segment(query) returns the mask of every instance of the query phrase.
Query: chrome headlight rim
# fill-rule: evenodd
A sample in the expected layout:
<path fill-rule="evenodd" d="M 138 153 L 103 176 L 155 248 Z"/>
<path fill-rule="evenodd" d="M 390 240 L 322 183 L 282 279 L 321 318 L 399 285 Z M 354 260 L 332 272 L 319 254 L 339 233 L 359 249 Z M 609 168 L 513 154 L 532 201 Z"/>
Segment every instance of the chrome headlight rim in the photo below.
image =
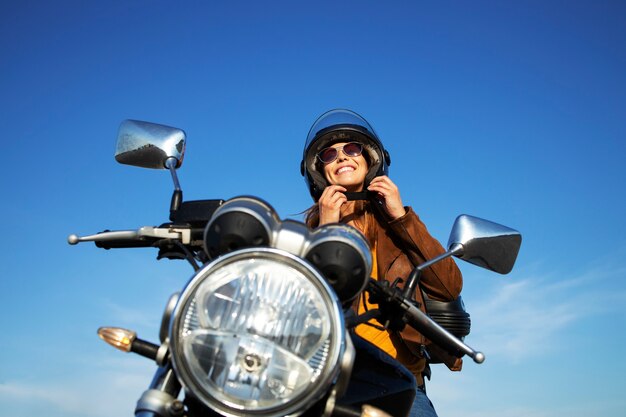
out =
<path fill-rule="evenodd" d="M 335 383 L 340 369 L 339 365 L 346 343 L 345 327 L 341 305 L 334 291 L 314 266 L 307 261 L 288 252 L 278 249 L 264 247 L 243 249 L 221 256 L 205 266 L 192 277 L 180 296 L 170 323 L 169 339 L 171 348 L 172 364 L 184 388 L 205 405 L 227 416 L 236 417 L 247 415 L 278 416 L 295 415 L 300 410 L 306 409 L 322 398 L 330 386 Z M 235 403 L 230 403 L 214 397 L 193 375 L 183 351 L 182 332 L 184 328 L 184 317 L 198 290 L 208 277 L 223 268 L 240 261 L 247 261 L 252 259 L 272 261 L 287 265 L 304 275 L 308 280 L 321 294 L 321 298 L 331 319 L 329 334 L 331 340 L 326 357 L 326 364 L 312 384 L 306 389 L 287 402 L 270 407 L 254 409 L 246 409 Z"/>

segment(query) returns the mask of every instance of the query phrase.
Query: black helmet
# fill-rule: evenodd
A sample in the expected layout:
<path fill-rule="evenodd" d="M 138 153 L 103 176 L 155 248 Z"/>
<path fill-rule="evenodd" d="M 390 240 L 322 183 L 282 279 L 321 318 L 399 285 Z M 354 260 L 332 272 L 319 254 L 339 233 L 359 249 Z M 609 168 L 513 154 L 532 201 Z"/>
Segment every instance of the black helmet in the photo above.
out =
<path fill-rule="evenodd" d="M 324 189 L 328 185 L 324 173 L 319 170 L 320 166 L 316 156 L 321 150 L 338 142 L 358 142 L 364 145 L 365 156 L 368 160 L 369 169 L 365 179 L 366 186 L 375 176 L 387 175 L 390 163 L 390 157 L 371 125 L 362 117 L 353 111 L 342 109 L 335 109 L 322 114 L 311 127 L 306 140 L 301 163 L 301 172 L 309 189 L 311 195 L 315 201 L 319 199 Z"/>

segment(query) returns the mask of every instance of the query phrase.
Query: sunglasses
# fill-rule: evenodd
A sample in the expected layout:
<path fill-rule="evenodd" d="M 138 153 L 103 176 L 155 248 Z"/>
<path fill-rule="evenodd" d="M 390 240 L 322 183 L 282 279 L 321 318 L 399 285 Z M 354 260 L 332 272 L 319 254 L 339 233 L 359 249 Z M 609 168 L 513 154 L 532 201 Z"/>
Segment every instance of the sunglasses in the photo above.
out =
<path fill-rule="evenodd" d="M 317 158 L 324 164 L 328 164 L 336 160 L 339 154 L 340 149 L 346 156 L 352 157 L 356 157 L 361 155 L 363 150 L 363 144 L 356 142 L 347 143 L 341 147 L 328 147 L 323 149 L 317 154 Z"/>

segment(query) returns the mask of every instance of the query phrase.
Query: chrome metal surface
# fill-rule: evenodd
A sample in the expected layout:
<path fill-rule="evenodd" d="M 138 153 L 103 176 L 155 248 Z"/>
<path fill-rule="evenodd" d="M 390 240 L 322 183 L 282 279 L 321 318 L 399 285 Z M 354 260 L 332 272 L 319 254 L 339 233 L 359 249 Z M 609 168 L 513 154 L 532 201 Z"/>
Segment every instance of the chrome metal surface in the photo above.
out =
<path fill-rule="evenodd" d="M 304 256 L 304 254 L 307 250 L 309 245 L 308 232 L 308 228 L 302 223 L 294 221 L 284 221 L 280 226 L 273 231 L 271 246 L 288 252 L 297 256 Z"/>
<path fill-rule="evenodd" d="M 186 135 L 184 131 L 177 128 L 144 121 L 132 120 L 124 120 L 119 127 L 115 158 L 120 163 L 146 168 L 161 169 L 166 169 L 166 161 L 170 158 L 174 158 L 176 162 L 176 167 L 180 167 L 184 156 Z"/>
<path fill-rule="evenodd" d="M 147 413 L 143 415 L 158 416 L 172 416 L 169 410 L 174 408 L 173 405 L 178 400 L 167 393 L 154 389 L 150 389 L 145 391 L 137 403 L 135 413 Z"/>
<path fill-rule="evenodd" d="M 159 336 L 161 343 L 164 343 L 168 336 L 170 320 L 174 310 L 177 302 L 180 296 L 180 292 L 176 292 L 170 296 L 167 303 L 162 317 L 160 329 Z"/>
<path fill-rule="evenodd" d="M 127 230 L 125 231 L 120 231 L 104 232 L 93 235 L 84 236 L 80 237 L 74 234 L 68 235 L 68 242 L 71 246 L 81 242 L 102 241 L 124 239 L 133 239 L 139 237 L 137 230 Z"/>
<path fill-rule="evenodd" d="M 448 243 L 448 248 L 454 251 L 454 255 L 468 262 L 505 275 L 512 270 L 523 238 L 519 232 L 511 228 L 493 222 L 469 215 L 460 215 L 455 222 Z"/>
<path fill-rule="evenodd" d="M 74 245 L 81 242 L 103 242 L 117 240 L 130 240 L 144 237 L 180 240 L 184 244 L 189 244 L 191 241 L 191 230 L 187 228 L 172 227 L 170 228 L 160 228 L 149 226 L 145 226 L 135 230 L 111 231 L 98 233 L 93 235 L 83 236 L 78 236 L 74 234 L 69 235 L 67 240 L 70 245 Z"/>
<path fill-rule="evenodd" d="M 135 411 L 135 416 L 145 416 L 176 417 L 181 415 L 183 410 L 181 406 L 182 404 L 177 398 L 181 387 L 170 365 L 169 364 L 158 368 L 150 385 L 149 389 L 144 392 L 137 403 Z"/>
<path fill-rule="evenodd" d="M 181 188 L 179 180 L 176 171 L 176 169 L 179 165 L 178 161 L 179 160 L 174 157 L 168 157 L 165 162 L 165 169 L 169 169 L 174 185 L 175 190 L 181 190 Z"/>
<path fill-rule="evenodd" d="M 351 337 L 346 337 L 345 349 L 343 354 L 341 358 L 341 372 L 337 382 L 335 386 L 335 391 L 339 398 L 340 398 L 344 395 L 348 388 L 352 371 L 356 357 L 356 350 L 354 347 Z"/>

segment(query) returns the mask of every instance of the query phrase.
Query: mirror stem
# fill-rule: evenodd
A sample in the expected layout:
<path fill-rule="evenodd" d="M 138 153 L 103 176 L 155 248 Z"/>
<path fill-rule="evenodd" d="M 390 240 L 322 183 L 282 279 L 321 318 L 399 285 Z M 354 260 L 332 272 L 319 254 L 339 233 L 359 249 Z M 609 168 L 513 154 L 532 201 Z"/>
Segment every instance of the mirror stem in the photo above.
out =
<path fill-rule="evenodd" d="M 403 295 L 404 298 L 412 299 L 411 295 L 419 282 L 421 275 L 421 270 L 418 265 L 414 270 L 413 270 L 409 277 L 409 280 L 407 284 L 404 288 Z"/>
<path fill-rule="evenodd" d="M 179 181 L 177 176 L 176 169 L 178 165 L 178 161 L 177 159 L 173 157 L 169 157 L 166 161 L 165 163 L 165 167 L 170 171 L 174 184 L 175 190 L 177 191 L 181 191 L 181 189 Z"/>
<path fill-rule="evenodd" d="M 170 220 L 174 221 L 175 215 L 181 204 L 183 200 L 183 195 L 178 178 L 176 171 L 176 168 L 178 164 L 178 159 L 171 157 L 166 160 L 165 165 L 169 170 L 171 174 L 174 184 L 174 190 L 171 201 L 170 208 Z"/>
<path fill-rule="evenodd" d="M 442 260 L 454 255 L 458 255 L 462 253 L 463 249 L 462 245 L 458 244 L 450 245 L 450 249 L 446 252 L 424 263 L 417 266 L 413 271 L 409 277 L 409 280 L 407 284 L 404 288 L 403 295 L 406 298 L 410 298 L 419 282 L 421 276 L 421 272 L 425 269 Z"/>

